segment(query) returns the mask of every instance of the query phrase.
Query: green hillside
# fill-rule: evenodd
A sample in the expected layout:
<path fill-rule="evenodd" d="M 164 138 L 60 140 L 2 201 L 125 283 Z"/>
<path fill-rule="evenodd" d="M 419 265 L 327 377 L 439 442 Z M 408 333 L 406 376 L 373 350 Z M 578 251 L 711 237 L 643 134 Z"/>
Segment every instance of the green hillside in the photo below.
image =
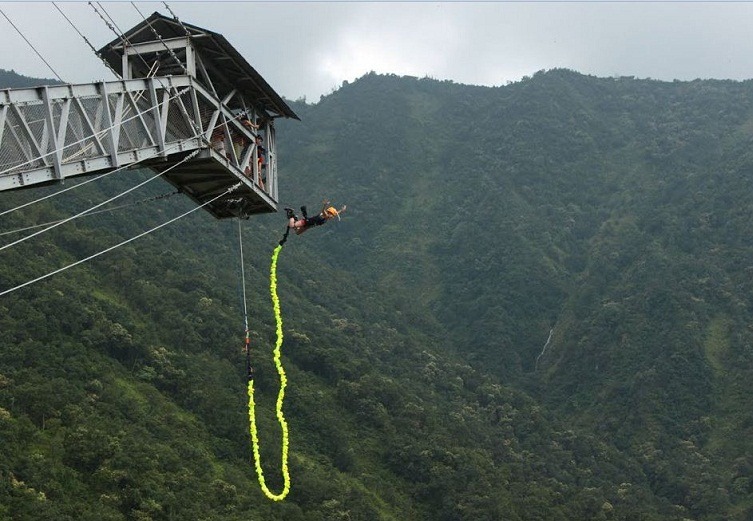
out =
<path fill-rule="evenodd" d="M 237 222 L 220 222 L 201 212 L 80 267 L 0 298 L 0 519 L 148 519 L 423 520 L 750 519 L 753 514 L 751 442 L 751 254 L 753 82 L 675 82 L 591 77 L 556 69 L 502 88 L 482 88 L 432 80 L 369 74 L 311 105 L 292 104 L 303 121 L 278 123 L 282 206 L 318 205 L 324 197 L 349 205 L 342 221 L 289 240 L 280 257 L 278 280 L 286 334 L 283 359 L 289 378 L 285 409 L 291 431 L 292 494 L 282 503 L 271 503 L 259 490 L 252 465 L 246 404 Z M 173 197 L 59 227 L 48 234 L 0 252 L 0 291 L 116 243 L 191 207 L 189 200 Z M 279 430 L 273 413 L 278 380 L 271 359 L 275 328 L 267 289 L 269 256 L 284 227 L 284 217 L 275 214 L 242 221 L 264 466 L 270 487 L 279 490 Z M 0 218 L 0 232 L 68 216 L 145 178 L 146 172 L 130 172 Z M 0 194 L 0 211 L 54 190 L 49 188 Z M 149 188 L 134 200 L 170 191 L 165 183 Z"/>

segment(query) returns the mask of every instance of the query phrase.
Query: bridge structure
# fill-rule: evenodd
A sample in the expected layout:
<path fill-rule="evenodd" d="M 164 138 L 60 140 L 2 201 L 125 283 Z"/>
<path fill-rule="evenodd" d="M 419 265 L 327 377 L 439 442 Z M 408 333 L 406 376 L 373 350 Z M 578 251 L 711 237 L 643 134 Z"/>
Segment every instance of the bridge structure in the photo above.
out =
<path fill-rule="evenodd" d="M 116 169 L 148 168 L 163 173 L 164 179 L 219 219 L 278 211 L 278 174 L 275 120 L 281 118 L 300 119 L 249 63 L 220 34 L 155 13 L 98 51 L 99 55 L 120 78 L 116 80 L 74 85 L 69 84 L 0 90 L 0 191 L 59 183 L 68 178 L 110 172 Z"/>

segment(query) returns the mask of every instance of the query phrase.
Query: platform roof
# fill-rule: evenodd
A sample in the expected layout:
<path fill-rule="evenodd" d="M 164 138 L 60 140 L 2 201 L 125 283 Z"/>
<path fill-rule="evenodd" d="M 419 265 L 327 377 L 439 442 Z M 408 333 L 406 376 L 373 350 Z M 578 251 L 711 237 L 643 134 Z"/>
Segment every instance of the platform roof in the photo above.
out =
<path fill-rule="evenodd" d="M 127 31 L 123 36 L 112 41 L 97 52 L 117 71 L 121 69 L 124 50 L 123 39 L 132 45 L 156 41 L 155 31 L 164 40 L 187 37 L 186 30 L 190 33 L 192 43 L 196 51 L 200 55 L 220 99 L 236 88 L 245 98 L 252 100 L 272 116 L 300 119 L 287 104 L 233 46 L 221 34 L 164 16 L 155 12 L 146 20 Z M 173 60 L 171 56 L 166 62 Z"/>

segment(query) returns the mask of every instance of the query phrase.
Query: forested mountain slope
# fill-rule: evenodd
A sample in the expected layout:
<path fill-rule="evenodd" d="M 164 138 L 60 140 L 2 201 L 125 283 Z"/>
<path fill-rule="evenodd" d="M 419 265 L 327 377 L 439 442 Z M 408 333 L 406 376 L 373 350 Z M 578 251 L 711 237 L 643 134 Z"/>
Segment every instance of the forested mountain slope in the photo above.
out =
<path fill-rule="evenodd" d="M 1 298 L 0 316 L 0 519 L 430 519 L 746 519 L 751 515 L 750 406 L 750 190 L 753 84 L 729 82 L 664 83 L 645 80 L 592 78 L 557 69 L 498 89 L 370 74 L 311 105 L 293 104 L 302 121 L 278 123 L 282 205 L 316 207 L 324 197 L 349 206 L 341 221 L 290 239 L 280 258 L 279 287 L 285 321 L 284 361 L 290 381 L 284 409 L 290 423 L 292 492 L 283 503 L 271 503 L 259 492 L 250 459 L 245 397 L 237 223 L 216 221 L 201 212 L 92 262 Z M 0 288 L 10 287 L 129 237 L 190 207 L 188 200 L 173 197 L 69 225 L 0 253 Z M 284 228 L 284 218 L 275 214 L 242 222 L 261 417 L 262 455 L 271 487 L 279 488 L 279 434 L 273 411 L 277 382 L 271 359 L 274 330 L 267 290 L 269 255 Z M 133 184 L 147 174 L 131 172 L 1 218 L 2 231 L 60 218 Z M 38 190 L 0 194 L 2 210 L 48 192 Z M 162 183 L 134 199 L 170 191 Z"/>
<path fill-rule="evenodd" d="M 500 377 L 506 384 L 527 390 L 563 420 L 590 432 L 639 461 L 655 493 L 687 508 L 687 517 L 740 516 L 750 507 L 751 313 L 751 211 L 753 207 L 753 83 L 721 81 L 665 82 L 627 78 L 595 78 L 557 69 L 502 88 L 487 89 L 434 81 L 369 75 L 331 95 L 305 113 L 304 123 L 289 131 L 307 136 L 285 141 L 291 169 L 304 171 L 325 186 L 332 184 L 352 202 L 361 234 L 329 245 L 339 258 L 347 258 L 397 296 L 395 301 L 432 318 L 463 359 Z"/>

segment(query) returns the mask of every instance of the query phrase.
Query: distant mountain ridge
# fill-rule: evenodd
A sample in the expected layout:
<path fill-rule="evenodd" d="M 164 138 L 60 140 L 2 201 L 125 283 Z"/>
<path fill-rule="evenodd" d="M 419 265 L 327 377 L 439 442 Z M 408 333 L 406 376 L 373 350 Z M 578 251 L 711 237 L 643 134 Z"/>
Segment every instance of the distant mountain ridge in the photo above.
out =
<path fill-rule="evenodd" d="M 9 70 L 0 69 L 0 83 L 3 87 L 1 88 L 18 88 L 35 86 L 60 84 L 59 80 L 38 78 L 32 78 L 24 76 L 12 70 L 8 71 Z"/>

